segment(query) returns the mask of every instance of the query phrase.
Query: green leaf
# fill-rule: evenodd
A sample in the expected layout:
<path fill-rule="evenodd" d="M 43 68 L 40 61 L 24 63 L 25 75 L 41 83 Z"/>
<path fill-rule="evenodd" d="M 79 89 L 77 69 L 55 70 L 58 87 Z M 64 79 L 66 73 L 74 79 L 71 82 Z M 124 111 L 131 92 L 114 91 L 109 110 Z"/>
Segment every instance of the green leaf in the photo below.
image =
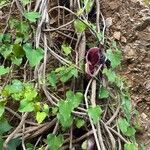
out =
<path fill-rule="evenodd" d="M 82 150 L 87 150 L 88 148 L 88 141 L 86 139 L 82 144 L 81 146 Z"/>
<path fill-rule="evenodd" d="M 22 62 L 22 58 L 19 59 L 15 57 L 16 58 L 11 58 L 12 63 L 18 66 L 20 66 Z"/>
<path fill-rule="evenodd" d="M 5 110 L 5 107 L 0 105 L 0 118 L 2 116 Z"/>
<path fill-rule="evenodd" d="M 2 56 L 6 59 L 9 58 L 9 57 L 12 52 L 13 46 L 9 44 L 4 44 L 0 46 L 0 52 Z"/>
<path fill-rule="evenodd" d="M 73 110 L 72 105 L 70 101 L 66 101 L 62 100 L 60 101 L 59 101 L 58 105 L 59 109 L 59 113 L 65 116 L 64 117 L 64 118 L 68 118 L 71 114 L 72 110 Z"/>
<path fill-rule="evenodd" d="M 34 145 L 30 143 L 27 143 L 26 146 L 26 150 L 34 150 Z"/>
<path fill-rule="evenodd" d="M 5 66 L 0 66 L 0 76 L 1 76 L 10 72 L 10 68 L 9 67 L 5 68 L 3 67 Z"/>
<path fill-rule="evenodd" d="M 124 150 L 138 150 L 136 144 L 131 143 L 128 143 L 124 144 Z"/>
<path fill-rule="evenodd" d="M 9 131 L 12 127 L 8 122 L 6 119 L 2 118 L 0 121 L 0 135 L 1 135 Z"/>
<path fill-rule="evenodd" d="M 23 4 L 25 6 L 31 2 L 31 0 L 21 0 L 21 1 Z"/>
<path fill-rule="evenodd" d="M 0 33 L 0 42 L 2 42 L 4 34 Z"/>
<path fill-rule="evenodd" d="M 0 101 L 0 116 L 1 118 L 5 110 L 5 107 L 6 101 L 2 99 Z"/>
<path fill-rule="evenodd" d="M 77 128 L 82 128 L 80 127 L 84 126 L 85 122 L 83 119 L 77 118 L 76 120 L 76 124 Z"/>
<path fill-rule="evenodd" d="M 0 150 L 3 150 L 3 147 L 4 141 L 0 136 Z"/>
<path fill-rule="evenodd" d="M 9 25 L 10 29 L 15 29 L 15 30 L 19 27 L 20 23 L 17 19 L 10 19 L 9 21 Z"/>
<path fill-rule="evenodd" d="M 43 122 L 47 115 L 45 112 L 37 112 L 36 117 L 36 119 L 39 124 Z"/>
<path fill-rule="evenodd" d="M 15 44 L 14 43 L 12 52 L 16 58 L 22 58 L 23 57 L 25 53 L 24 54 L 23 47 L 22 46 L 18 44 Z"/>
<path fill-rule="evenodd" d="M 123 134 L 125 134 L 127 132 L 128 128 L 130 125 L 125 118 L 119 118 L 118 121 L 118 125 Z"/>
<path fill-rule="evenodd" d="M 56 74 L 57 73 L 59 73 L 67 69 L 66 68 L 65 66 L 62 66 L 55 69 Z"/>
<path fill-rule="evenodd" d="M 72 66 L 71 73 L 74 77 L 78 77 L 78 72 L 77 68 L 73 67 Z"/>
<path fill-rule="evenodd" d="M 22 92 L 23 88 L 24 90 L 23 83 L 19 80 L 15 80 L 17 79 L 13 80 L 11 85 L 9 85 L 9 93 L 13 94 L 14 93 L 18 93 Z"/>
<path fill-rule="evenodd" d="M 58 116 L 57 114 L 58 119 L 63 127 L 66 128 L 70 127 L 73 121 L 72 115 L 71 114 L 74 109 L 74 108 L 78 107 L 80 103 L 83 98 L 83 94 L 79 92 L 75 93 L 72 91 L 70 90 L 66 92 L 66 98 L 65 102 L 64 100 L 59 101 L 58 105 L 59 109 L 59 111 Z"/>
<path fill-rule="evenodd" d="M 133 127 L 129 127 L 128 126 L 127 131 L 125 134 L 126 136 L 131 137 L 135 135 L 136 131 Z"/>
<path fill-rule="evenodd" d="M 58 116 L 57 114 L 58 119 L 63 127 L 66 128 L 70 127 L 73 121 L 71 113 L 73 109 L 73 106 L 71 102 L 66 100 L 66 101 L 61 100 L 58 104 L 59 110 Z"/>
<path fill-rule="evenodd" d="M 140 144 L 139 147 L 140 145 L 140 150 L 146 150 L 146 146 L 145 148 L 144 144 Z"/>
<path fill-rule="evenodd" d="M 32 84 L 27 83 L 23 86 L 25 87 L 24 94 L 23 96 L 25 100 L 30 101 L 32 101 L 36 99 L 38 94 L 36 89 L 34 88 Z"/>
<path fill-rule="evenodd" d="M 131 101 L 129 95 L 127 95 L 125 94 L 121 96 L 122 102 L 122 107 L 125 114 L 128 120 L 129 121 L 131 117 L 131 112 L 132 108 Z"/>
<path fill-rule="evenodd" d="M 70 100 L 70 102 L 72 106 L 72 110 L 77 107 L 78 107 L 81 102 L 83 98 L 83 94 L 79 92 L 78 92 L 74 94 L 74 92 L 70 90 L 66 92 L 66 98 L 69 102 Z"/>
<path fill-rule="evenodd" d="M 25 18 L 29 20 L 31 22 L 36 22 L 39 17 L 40 19 L 41 15 L 37 12 L 35 12 L 31 11 L 33 12 L 28 12 L 24 13 Z"/>
<path fill-rule="evenodd" d="M 55 72 L 53 71 L 47 75 L 49 76 L 47 77 L 48 81 L 52 87 L 56 87 L 57 81 L 57 76 Z"/>
<path fill-rule="evenodd" d="M 117 77 L 115 73 L 115 72 L 110 69 L 104 68 L 103 73 L 104 74 L 107 76 L 109 82 L 110 81 L 111 83 L 115 82 L 115 81 Z"/>
<path fill-rule="evenodd" d="M 86 9 L 86 13 L 89 13 L 91 11 L 94 1 L 92 0 L 84 0 L 85 8 Z"/>
<path fill-rule="evenodd" d="M 23 47 L 24 50 L 26 54 L 27 59 L 28 58 L 30 66 L 33 67 L 39 64 L 42 59 L 43 59 L 44 55 L 44 53 L 41 48 L 37 48 L 36 50 L 31 48 L 33 47 L 29 44 L 25 44 Z"/>
<path fill-rule="evenodd" d="M 51 150 L 59 150 L 59 147 L 60 149 L 63 144 L 64 142 L 63 136 L 61 135 L 59 135 L 57 136 L 53 134 L 49 134 L 47 137 L 47 142 L 50 149 Z"/>
<path fill-rule="evenodd" d="M 58 111 L 58 107 L 52 107 L 52 115 L 55 116 L 57 115 Z"/>
<path fill-rule="evenodd" d="M 49 112 L 49 106 L 46 104 L 44 104 L 43 108 L 43 112 L 45 112 L 48 116 Z"/>
<path fill-rule="evenodd" d="M 78 19 L 77 18 L 74 22 L 74 26 L 76 31 L 77 32 L 81 33 L 82 32 L 87 28 L 87 25 L 84 23 L 85 22 Z"/>
<path fill-rule="evenodd" d="M 10 140 L 10 141 L 7 146 L 7 150 L 17 150 L 17 147 L 21 144 L 21 140 L 22 139 L 17 138 Z"/>
<path fill-rule="evenodd" d="M 112 51 L 114 50 L 111 49 L 108 49 L 106 53 L 107 58 L 110 60 L 112 68 L 116 68 L 117 66 L 121 64 L 121 51 L 117 50 Z"/>
<path fill-rule="evenodd" d="M 71 52 L 72 49 L 71 46 L 65 45 L 67 44 L 63 44 L 62 43 L 61 48 L 65 54 L 66 55 L 68 56 Z"/>
<path fill-rule="evenodd" d="M 103 99 L 104 98 L 108 98 L 109 97 L 109 93 L 107 89 L 103 87 L 101 87 L 99 91 L 99 98 Z"/>
<path fill-rule="evenodd" d="M 70 67 L 66 67 L 62 68 L 61 72 L 59 73 L 60 75 L 60 81 L 64 83 L 68 81 L 69 79 L 73 77 L 77 77 L 78 73 L 78 70 L 73 66 L 68 66 Z"/>
<path fill-rule="evenodd" d="M 120 118 L 119 117 L 118 122 L 119 127 L 123 134 L 130 137 L 135 135 L 136 130 L 132 127 L 131 128 L 129 122 L 126 122 L 128 121 L 124 118 Z"/>
<path fill-rule="evenodd" d="M 80 104 L 83 99 L 83 94 L 80 92 L 76 92 L 75 95 L 73 102 L 73 108 L 77 108 Z"/>
<path fill-rule="evenodd" d="M 39 112 L 41 109 L 41 103 L 40 102 L 36 102 L 35 104 L 34 102 L 34 110 L 35 112 Z"/>
<path fill-rule="evenodd" d="M 92 119 L 94 124 L 98 123 L 98 122 L 100 119 L 102 112 L 103 112 L 100 106 L 97 106 L 93 107 L 88 108 L 88 110 L 87 110 L 89 115 Z"/>
<path fill-rule="evenodd" d="M 12 39 L 12 37 L 9 33 L 5 34 L 1 34 L 0 32 L 0 42 L 2 42 L 3 41 L 6 45 L 6 43 L 10 43 Z"/>
<path fill-rule="evenodd" d="M 23 100 L 20 102 L 20 106 L 18 110 L 20 112 L 32 112 L 34 109 L 34 103 L 32 102 L 28 102 L 27 100 Z"/>
<path fill-rule="evenodd" d="M 23 38 L 24 36 L 27 32 L 29 37 L 29 32 L 30 28 L 29 23 L 25 21 L 19 21 L 16 19 L 10 19 L 9 21 L 9 25 L 11 29 L 16 30 L 17 34 L 16 32 L 17 36 L 17 38 L 22 36 Z M 19 35 L 21 36 L 18 36 Z"/>
<path fill-rule="evenodd" d="M 62 125 L 63 128 L 68 128 L 72 125 L 73 121 L 72 115 L 68 115 L 66 119 L 65 116 L 62 114 L 58 113 L 57 116 L 58 120 L 59 120 L 61 125 Z"/>

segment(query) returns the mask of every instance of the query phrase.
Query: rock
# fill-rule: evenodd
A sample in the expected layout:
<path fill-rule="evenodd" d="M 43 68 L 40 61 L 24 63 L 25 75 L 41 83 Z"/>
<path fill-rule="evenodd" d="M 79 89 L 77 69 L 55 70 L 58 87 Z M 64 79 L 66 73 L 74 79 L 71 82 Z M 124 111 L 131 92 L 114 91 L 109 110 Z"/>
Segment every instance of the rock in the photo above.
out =
<path fill-rule="evenodd" d="M 147 119 L 147 115 L 144 113 L 142 113 L 141 116 L 142 119 L 145 120 Z"/>
<path fill-rule="evenodd" d="M 135 50 L 133 50 L 130 46 L 126 45 L 128 46 L 125 46 L 124 50 L 122 51 L 124 51 L 124 55 L 125 59 L 132 59 L 136 57 L 136 53 Z"/>
<path fill-rule="evenodd" d="M 124 43 L 128 42 L 127 41 L 127 40 L 123 35 L 121 38 L 121 42 Z"/>
<path fill-rule="evenodd" d="M 138 35 L 137 35 L 140 40 L 143 41 L 141 40 L 149 42 L 150 40 L 150 33 L 148 29 L 149 28 L 145 29 L 144 31 L 140 32 L 138 32 Z"/>
<path fill-rule="evenodd" d="M 112 24 L 112 18 L 110 17 L 105 20 L 106 26 L 108 29 Z"/>
<path fill-rule="evenodd" d="M 144 18 L 142 22 L 136 26 L 135 30 L 139 31 L 143 31 L 145 29 L 149 26 L 150 26 L 150 18 Z"/>
<path fill-rule="evenodd" d="M 109 5 L 112 10 L 116 10 L 120 5 L 119 2 L 115 1 L 113 1 L 109 3 Z"/>
<path fill-rule="evenodd" d="M 146 90 L 148 90 L 149 92 L 150 88 L 150 80 L 149 80 L 144 83 Z"/>
<path fill-rule="evenodd" d="M 120 40 L 121 36 L 121 32 L 118 31 L 114 32 L 113 36 L 115 38 L 113 39 Z"/>
<path fill-rule="evenodd" d="M 56 21 L 55 19 L 51 18 L 50 21 L 50 25 L 54 24 Z"/>

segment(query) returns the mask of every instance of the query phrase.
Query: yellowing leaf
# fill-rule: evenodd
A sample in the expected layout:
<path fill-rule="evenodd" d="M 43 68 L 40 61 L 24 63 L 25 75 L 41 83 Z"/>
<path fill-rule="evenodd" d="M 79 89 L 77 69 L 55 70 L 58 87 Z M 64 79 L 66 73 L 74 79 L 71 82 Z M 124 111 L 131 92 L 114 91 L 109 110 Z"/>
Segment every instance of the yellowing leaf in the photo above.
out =
<path fill-rule="evenodd" d="M 76 120 L 76 124 L 77 128 L 81 128 L 85 123 L 86 122 L 82 119 L 77 118 L 79 119 Z"/>
<path fill-rule="evenodd" d="M 89 13 L 91 11 L 94 1 L 95 0 L 84 0 L 85 8 L 87 13 Z"/>
<path fill-rule="evenodd" d="M 70 54 L 72 49 L 71 46 L 64 44 L 61 46 L 61 48 L 65 54 L 66 55 L 68 56 Z"/>
<path fill-rule="evenodd" d="M 44 112 L 37 112 L 36 117 L 36 119 L 38 123 L 42 123 L 46 117 L 48 115 Z"/>

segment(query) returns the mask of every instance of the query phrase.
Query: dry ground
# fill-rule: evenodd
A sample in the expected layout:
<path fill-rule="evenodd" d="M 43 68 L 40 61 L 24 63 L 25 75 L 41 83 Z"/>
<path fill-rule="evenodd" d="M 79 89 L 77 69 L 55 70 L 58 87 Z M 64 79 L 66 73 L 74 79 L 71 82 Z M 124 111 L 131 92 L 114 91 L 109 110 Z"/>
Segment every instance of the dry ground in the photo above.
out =
<path fill-rule="evenodd" d="M 122 69 L 121 74 L 125 76 L 128 79 L 130 86 L 132 97 L 133 105 L 140 111 L 142 129 L 137 136 L 139 141 L 145 143 L 148 150 L 150 149 L 150 6 L 144 4 L 144 3 L 137 0 L 103 0 L 101 3 L 102 10 L 106 19 L 110 22 L 112 19 L 112 25 L 109 30 L 108 35 L 112 38 L 114 38 L 119 41 L 121 46 L 124 53 L 124 57 Z"/>

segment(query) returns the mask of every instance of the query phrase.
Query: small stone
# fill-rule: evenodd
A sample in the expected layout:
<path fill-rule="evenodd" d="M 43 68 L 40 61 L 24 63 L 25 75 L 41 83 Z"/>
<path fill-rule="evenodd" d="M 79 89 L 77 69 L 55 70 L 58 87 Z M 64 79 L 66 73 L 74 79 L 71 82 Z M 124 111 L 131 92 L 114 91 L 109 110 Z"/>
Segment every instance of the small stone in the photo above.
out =
<path fill-rule="evenodd" d="M 51 20 L 50 18 L 50 25 L 54 24 L 56 21 L 56 20 L 52 18 Z"/>
<path fill-rule="evenodd" d="M 144 83 L 146 90 L 148 90 L 149 92 L 150 88 L 150 80 L 149 80 Z"/>
<path fill-rule="evenodd" d="M 117 1 L 113 1 L 109 3 L 110 8 L 113 10 L 115 10 L 120 6 L 118 2 Z"/>
<path fill-rule="evenodd" d="M 144 113 L 142 113 L 141 116 L 141 118 L 145 120 L 146 118 L 147 120 L 147 115 Z"/>
<path fill-rule="evenodd" d="M 121 38 L 121 42 L 124 43 L 128 42 L 127 41 L 127 40 L 123 35 Z"/>
<path fill-rule="evenodd" d="M 125 46 L 124 51 L 124 57 L 127 59 L 134 59 L 132 58 L 136 57 L 136 53 L 134 49 L 133 50 L 130 46 L 126 45 L 128 46 Z"/>
<path fill-rule="evenodd" d="M 112 18 L 110 17 L 105 20 L 106 26 L 108 29 L 112 24 Z"/>
<path fill-rule="evenodd" d="M 113 36 L 116 40 L 120 40 L 121 36 L 121 32 L 117 31 L 115 32 L 114 32 Z"/>

